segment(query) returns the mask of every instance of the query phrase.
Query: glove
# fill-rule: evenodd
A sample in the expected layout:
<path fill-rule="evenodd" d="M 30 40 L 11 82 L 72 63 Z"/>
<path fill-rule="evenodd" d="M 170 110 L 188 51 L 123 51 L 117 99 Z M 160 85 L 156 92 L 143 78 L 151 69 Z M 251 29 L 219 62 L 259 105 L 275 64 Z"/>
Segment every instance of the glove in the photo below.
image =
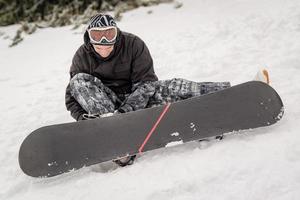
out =
<path fill-rule="evenodd" d="M 85 113 L 81 115 L 78 119 L 78 121 L 84 120 L 88 120 L 100 118 L 101 116 L 98 114 L 89 114 Z"/>
<path fill-rule="evenodd" d="M 77 119 L 77 121 L 87 120 L 82 116 L 85 114 L 81 114 Z"/>
<path fill-rule="evenodd" d="M 131 107 L 129 104 L 125 104 L 123 105 L 119 108 L 118 109 L 117 111 L 120 113 L 124 113 L 133 111 L 132 105 Z"/>
<path fill-rule="evenodd" d="M 112 113 L 107 113 L 100 115 L 100 118 L 109 117 L 114 115 L 115 113 L 116 112 Z"/>
<path fill-rule="evenodd" d="M 89 114 L 85 113 L 79 116 L 77 121 L 88 120 L 90 120 L 100 118 L 108 117 L 121 113 L 117 110 L 116 110 L 112 113 L 113 112 L 109 113 L 106 113 L 101 115 L 99 114 Z"/>

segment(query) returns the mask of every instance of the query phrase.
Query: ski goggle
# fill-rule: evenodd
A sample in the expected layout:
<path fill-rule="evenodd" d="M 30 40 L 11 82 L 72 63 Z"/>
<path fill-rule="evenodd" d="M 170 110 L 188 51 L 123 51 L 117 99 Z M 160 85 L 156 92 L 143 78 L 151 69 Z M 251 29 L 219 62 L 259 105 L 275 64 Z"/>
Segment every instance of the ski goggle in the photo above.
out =
<path fill-rule="evenodd" d="M 109 45 L 110 45 L 114 44 L 117 36 L 117 28 L 113 26 L 109 26 L 111 27 L 94 27 L 89 29 L 88 32 L 90 40 L 92 44 Z"/>

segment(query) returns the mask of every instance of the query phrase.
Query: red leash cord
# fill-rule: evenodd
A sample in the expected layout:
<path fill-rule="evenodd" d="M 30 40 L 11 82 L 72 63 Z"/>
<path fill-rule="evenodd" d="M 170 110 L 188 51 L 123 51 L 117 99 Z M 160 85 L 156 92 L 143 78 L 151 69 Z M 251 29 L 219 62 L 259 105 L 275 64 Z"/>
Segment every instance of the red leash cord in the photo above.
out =
<path fill-rule="evenodd" d="M 139 153 L 142 153 L 143 150 L 148 141 L 153 133 L 156 129 L 162 119 L 168 110 L 171 104 L 169 102 L 165 107 L 163 111 L 160 115 L 153 127 L 152 127 L 150 131 L 147 135 L 144 141 L 140 147 L 139 148 Z"/>

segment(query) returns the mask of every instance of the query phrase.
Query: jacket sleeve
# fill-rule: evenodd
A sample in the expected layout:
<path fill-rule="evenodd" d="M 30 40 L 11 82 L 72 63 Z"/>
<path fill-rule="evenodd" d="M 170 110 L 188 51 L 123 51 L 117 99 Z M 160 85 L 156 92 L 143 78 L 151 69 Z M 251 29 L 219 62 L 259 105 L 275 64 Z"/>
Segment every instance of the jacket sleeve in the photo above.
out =
<path fill-rule="evenodd" d="M 86 112 L 81 106 L 74 98 L 71 94 L 70 84 L 68 84 L 66 89 L 65 98 L 65 104 L 68 111 L 70 111 L 72 117 L 77 121 L 81 120 L 82 116 L 82 114 L 86 113 Z M 70 79 L 76 74 L 80 71 L 78 71 L 79 59 L 78 50 L 74 56 L 72 62 L 72 64 L 70 70 Z"/>
<path fill-rule="evenodd" d="M 153 61 L 149 51 L 145 44 L 140 38 L 136 37 L 133 43 L 133 58 L 132 65 L 131 80 L 133 85 L 132 88 L 132 93 L 124 101 L 121 106 L 118 110 L 120 112 L 129 112 L 135 110 L 142 109 L 146 107 L 148 103 L 150 97 L 154 95 L 155 91 L 155 83 L 158 79 L 154 71 L 153 65 Z"/>

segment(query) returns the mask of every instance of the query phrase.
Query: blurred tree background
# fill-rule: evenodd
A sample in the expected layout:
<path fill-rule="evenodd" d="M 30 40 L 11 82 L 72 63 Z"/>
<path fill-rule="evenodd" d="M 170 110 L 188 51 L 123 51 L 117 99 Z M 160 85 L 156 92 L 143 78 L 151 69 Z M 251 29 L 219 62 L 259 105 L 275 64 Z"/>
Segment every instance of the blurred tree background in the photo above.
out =
<path fill-rule="evenodd" d="M 120 19 L 122 13 L 129 10 L 142 6 L 148 6 L 165 2 L 170 2 L 173 0 L 73 0 L 69 1 L 67 0 L 0 0 L 0 26 L 4 26 L 22 22 L 44 22 L 43 25 L 46 26 L 62 26 L 77 23 L 83 23 L 87 21 L 89 17 L 98 12 L 112 11 L 117 19 Z"/>
<path fill-rule="evenodd" d="M 100 12 L 111 12 L 116 20 L 120 20 L 124 12 L 143 6 L 149 6 L 156 5 L 160 3 L 167 3 L 175 1 L 173 0 L 0 0 L 0 26 L 5 26 L 15 24 L 21 24 L 21 27 L 17 31 L 15 36 L 12 40 L 11 46 L 14 46 L 23 40 L 22 35 L 34 33 L 37 28 L 54 27 L 69 25 L 74 25 L 74 29 L 83 24 L 87 23 L 90 17 Z M 183 5 L 178 2 L 175 2 L 175 8 L 179 8 Z"/>

